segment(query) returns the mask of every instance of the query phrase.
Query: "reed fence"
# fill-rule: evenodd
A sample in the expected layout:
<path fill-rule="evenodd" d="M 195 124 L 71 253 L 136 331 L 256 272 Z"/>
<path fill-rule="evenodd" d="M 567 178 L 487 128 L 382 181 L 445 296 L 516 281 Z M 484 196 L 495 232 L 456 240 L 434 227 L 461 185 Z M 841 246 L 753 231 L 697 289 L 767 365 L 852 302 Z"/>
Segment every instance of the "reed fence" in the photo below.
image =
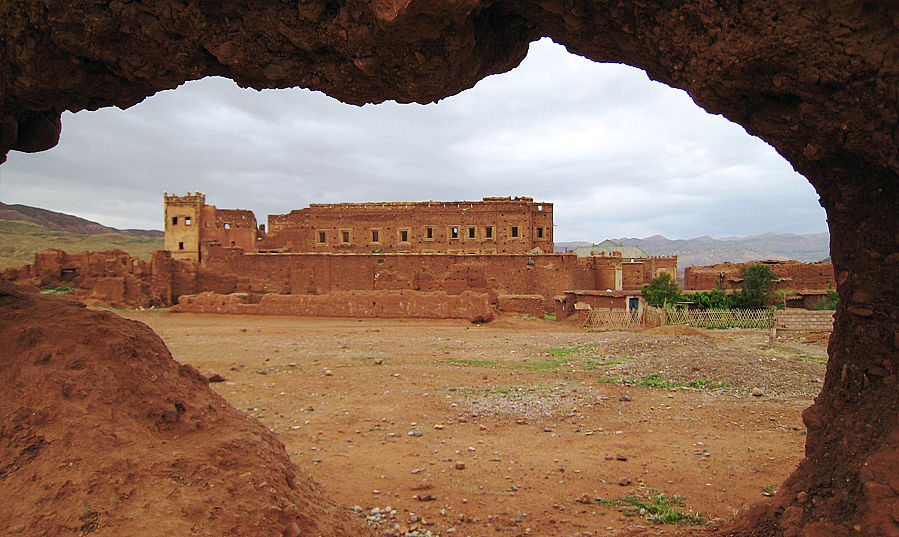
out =
<path fill-rule="evenodd" d="M 736 328 L 759 329 L 770 329 L 774 324 L 774 309 L 730 309 L 728 310 L 674 310 L 666 312 L 667 324 L 678 324 L 704 328 Z"/>

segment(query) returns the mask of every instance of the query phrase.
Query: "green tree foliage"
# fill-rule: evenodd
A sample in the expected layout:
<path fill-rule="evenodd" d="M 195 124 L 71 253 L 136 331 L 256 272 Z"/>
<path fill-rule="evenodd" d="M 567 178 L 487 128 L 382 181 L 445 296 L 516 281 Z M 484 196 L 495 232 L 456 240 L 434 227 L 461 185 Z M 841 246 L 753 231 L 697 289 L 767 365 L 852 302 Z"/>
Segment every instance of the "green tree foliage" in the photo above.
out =
<path fill-rule="evenodd" d="M 643 287 L 642 292 L 644 298 L 650 305 L 660 307 L 668 304 L 672 304 L 682 299 L 680 291 L 676 281 L 667 273 L 662 273 L 647 285 Z"/>
<path fill-rule="evenodd" d="M 714 309 L 716 310 L 733 308 L 734 296 L 729 296 L 720 281 L 714 290 L 706 291 L 697 291 L 685 299 L 693 302 L 693 307 L 701 309 Z"/>
<path fill-rule="evenodd" d="M 839 301 L 839 295 L 837 291 L 833 289 L 833 282 L 829 282 L 829 288 L 826 296 L 821 297 L 813 307 L 814 310 L 835 310 Z"/>
<path fill-rule="evenodd" d="M 769 301 L 777 276 L 773 273 L 768 265 L 758 264 L 753 264 L 744 268 L 741 272 L 742 284 L 740 293 L 736 297 L 736 306 L 740 308 L 750 309 L 757 308 L 764 308 Z"/>

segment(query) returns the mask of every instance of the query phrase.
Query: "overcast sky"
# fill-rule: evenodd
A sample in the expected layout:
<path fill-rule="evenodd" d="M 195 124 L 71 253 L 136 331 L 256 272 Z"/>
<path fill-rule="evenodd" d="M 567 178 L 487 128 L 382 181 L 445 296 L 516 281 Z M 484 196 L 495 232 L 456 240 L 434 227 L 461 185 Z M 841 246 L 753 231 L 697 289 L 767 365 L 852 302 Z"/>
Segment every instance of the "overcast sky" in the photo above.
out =
<path fill-rule="evenodd" d="M 660 234 L 670 238 L 745 236 L 768 232 L 813 233 L 827 231 L 825 214 L 811 185 L 768 145 L 722 117 L 706 114 L 686 93 L 649 80 L 643 71 L 622 65 L 592 63 L 545 39 L 534 44 L 522 65 L 509 73 L 488 77 L 466 92 L 430 105 L 388 103 L 355 107 L 307 90 L 243 90 L 227 79 L 207 78 L 152 97 L 126 111 L 112 109 L 64 115 L 61 144 L 50 151 L 31 155 L 14 152 L 0 169 L 0 201 L 30 205 L 76 215 L 119 228 L 162 229 L 162 193 L 205 192 L 208 205 L 253 210 L 261 224 L 268 214 L 283 213 L 316 202 L 478 200 L 486 196 L 523 195 L 554 204 L 555 241 L 592 240 Z"/>

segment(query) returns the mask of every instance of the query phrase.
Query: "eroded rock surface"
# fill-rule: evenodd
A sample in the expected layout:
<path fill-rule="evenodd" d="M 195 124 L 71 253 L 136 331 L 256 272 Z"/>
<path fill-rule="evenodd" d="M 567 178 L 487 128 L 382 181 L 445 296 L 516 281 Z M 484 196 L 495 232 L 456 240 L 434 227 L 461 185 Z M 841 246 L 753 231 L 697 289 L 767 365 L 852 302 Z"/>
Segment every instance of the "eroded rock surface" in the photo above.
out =
<path fill-rule="evenodd" d="M 0 492 L 9 501 L 0 502 L 0 535 L 127 535 L 280 536 L 319 535 L 328 536 L 371 535 L 363 525 L 315 489 L 311 480 L 291 463 L 280 441 L 257 421 L 242 414 L 209 388 L 207 381 L 194 368 L 176 363 L 161 340 L 145 325 L 107 312 L 91 311 L 62 299 L 41 297 L 0 280 L 0 416 Z"/>
<path fill-rule="evenodd" d="M 546 1 L 284 0 L 236 2 L 159 1 L 3 0 L 0 93 L 0 150 L 42 151 L 58 143 L 60 111 L 131 106 L 151 94 L 206 75 L 222 75 L 254 88 L 300 86 L 320 90 L 351 104 L 387 100 L 427 102 L 459 92 L 489 74 L 507 70 L 521 62 L 529 42 L 545 35 L 592 60 L 623 62 L 645 69 L 652 78 L 686 90 L 702 108 L 724 115 L 770 143 L 814 184 L 828 213 L 837 283 L 841 297 L 825 388 L 805 417 L 809 430 L 806 459 L 775 500 L 742 517 L 733 531 L 748 535 L 899 535 L 899 438 L 899 127 L 899 7 L 887 0 L 859 2 L 716 1 Z"/>

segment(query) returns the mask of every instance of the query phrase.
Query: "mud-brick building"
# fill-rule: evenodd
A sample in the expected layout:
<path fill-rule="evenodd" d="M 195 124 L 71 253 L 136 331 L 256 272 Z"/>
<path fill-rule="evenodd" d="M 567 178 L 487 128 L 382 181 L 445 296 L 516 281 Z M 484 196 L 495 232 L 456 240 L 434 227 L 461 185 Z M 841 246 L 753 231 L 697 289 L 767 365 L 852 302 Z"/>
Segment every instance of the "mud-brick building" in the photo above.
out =
<path fill-rule="evenodd" d="M 164 240 L 164 249 L 172 253 L 172 258 L 178 260 L 200 261 L 203 243 L 216 243 L 225 246 L 236 247 L 248 251 L 255 250 L 258 236 L 255 216 L 251 211 L 235 209 L 219 209 L 214 206 L 205 204 L 205 194 L 199 192 L 189 193 L 183 196 L 164 194 L 165 229 Z"/>
<path fill-rule="evenodd" d="M 535 202 L 531 197 L 485 197 L 482 201 L 357 203 L 313 204 L 306 208 L 268 217 L 268 233 L 261 240 L 258 249 L 285 252 L 345 253 L 431 253 L 454 254 L 516 254 L 553 252 L 553 208 L 551 203 Z"/>

